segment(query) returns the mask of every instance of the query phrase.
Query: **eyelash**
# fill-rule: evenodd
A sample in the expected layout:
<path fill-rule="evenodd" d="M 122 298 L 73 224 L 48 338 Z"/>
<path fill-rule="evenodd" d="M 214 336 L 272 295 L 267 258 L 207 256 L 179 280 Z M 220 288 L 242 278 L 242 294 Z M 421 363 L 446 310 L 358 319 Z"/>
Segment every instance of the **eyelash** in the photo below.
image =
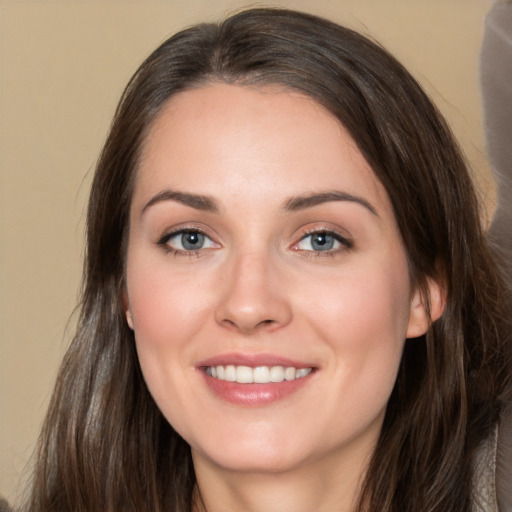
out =
<path fill-rule="evenodd" d="M 332 230 L 324 228 L 315 228 L 306 231 L 301 237 L 298 242 L 294 243 L 292 248 L 296 248 L 296 250 L 301 252 L 308 257 L 333 257 L 337 255 L 341 252 L 347 251 L 353 248 L 353 241 Z M 309 237 L 314 235 L 325 235 L 331 237 L 341 245 L 341 247 L 334 249 L 324 251 L 310 250 L 302 250 L 296 247 L 303 241 Z"/>
<path fill-rule="evenodd" d="M 300 252 L 308 257 L 333 257 L 341 252 L 347 251 L 353 248 L 353 241 L 332 230 L 322 229 L 312 229 L 305 232 L 297 242 L 293 244 L 292 249 Z M 157 245 L 163 248 L 165 252 L 177 256 L 200 257 L 204 252 L 205 248 L 187 250 L 177 249 L 169 245 L 169 241 L 173 238 L 186 233 L 193 233 L 201 235 L 211 240 L 211 239 L 203 230 L 193 227 L 188 228 L 186 227 L 165 234 L 157 241 Z M 324 251 L 299 249 L 298 245 L 309 237 L 315 236 L 313 235 L 324 235 L 332 237 L 335 241 L 339 243 L 341 247 Z"/>
<path fill-rule="evenodd" d="M 204 253 L 204 249 L 202 248 L 194 250 L 189 250 L 177 249 L 169 245 L 169 241 L 173 238 L 186 233 L 192 233 L 201 235 L 210 240 L 212 239 L 202 230 L 195 227 L 191 227 L 189 228 L 185 227 L 165 234 L 157 241 L 157 245 L 163 248 L 166 253 L 176 256 L 199 257 Z"/>

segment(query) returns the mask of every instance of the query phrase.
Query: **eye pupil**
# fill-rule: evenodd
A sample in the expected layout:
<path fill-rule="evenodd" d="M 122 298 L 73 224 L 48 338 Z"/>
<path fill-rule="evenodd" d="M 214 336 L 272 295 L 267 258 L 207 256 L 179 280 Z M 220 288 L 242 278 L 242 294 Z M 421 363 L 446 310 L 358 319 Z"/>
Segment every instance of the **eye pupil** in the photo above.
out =
<path fill-rule="evenodd" d="M 334 244 L 334 237 L 330 235 L 323 233 L 317 233 L 312 235 L 311 243 L 314 250 L 321 251 L 329 250 L 333 248 Z"/>
<path fill-rule="evenodd" d="M 204 235 L 198 232 L 192 231 L 182 233 L 181 238 L 181 242 L 184 249 L 191 250 L 196 250 L 201 248 L 204 243 Z"/>

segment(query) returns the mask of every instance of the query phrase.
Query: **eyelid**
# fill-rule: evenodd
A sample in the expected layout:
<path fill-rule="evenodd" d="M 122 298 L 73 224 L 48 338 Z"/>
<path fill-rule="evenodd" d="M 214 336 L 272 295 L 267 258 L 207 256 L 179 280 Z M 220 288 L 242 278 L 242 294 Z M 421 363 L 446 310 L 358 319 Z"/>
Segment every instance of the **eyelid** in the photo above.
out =
<path fill-rule="evenodd" d="M 199 255 L 199 253 L 203 253 L 212 249 L 221 247 L 206 230 L 201 228 L 196 225 L 183 225 L 168 230 L 157 240 L 156 244 L 164 248 L 168 252 L 178 255 L 186 255 L 190 256 L 195 255 Z M 202 235 L 211 242 L 211 247 L 202 247 L 198 249 L 181 249 L 170 246 L 169 241 L 174 238 L 188 232 L 197 233 Z"/>
<path fill-rule="evenodd" d="M 197 224 L 176 226 L 167 230 L 156 240 L 156 245 L 161 246 L 167 252 L 173 253 L 177 255 L 198 256 L 207 252 L 213 249 L 221 248 L 221 244 L 217 242 L 207 229 L 200 227 Z M 341 230 L 324 225 L 316 227 L 315 226 L 304 229 L 296 235 L 295 241 L 290 248 L 295 251 L 303 253 L 309 256 L 333 256 L 339 253 L 352 249 L 353 245 L 353 238 L 349 235 L 340 233 Z M 188 232 L 199 233 L 209 240 L 209 247 L 201 247 L 197 249 L 182 249 L 174 247 L 168 243 L 171 239 Z M 317 234 L 323 234 L 331 236 L 338 242 L 339 246 L 334 248 L 324 250 L 306 249 L 299 247 L 299 244 L 309 237 Z"/>
<path fill-rule="evenodd" d="M 297 241 L 292 244 L 291 249 L 298 252 L 311 253 L 307 256 L 311 255 L 332 256 L 340 252 L 344 252 L 353 248 L 353 242 L 352 238 L 341 234 L 337 229 L 324 226 L 320 226 L 307 229 L 301 233 Z M 303 240 L 315 234 L 325 234 L 333 237 L 340 245 L 339 247 L 324 251 L 310 250 L 300 248 L 299 245 Z"/>

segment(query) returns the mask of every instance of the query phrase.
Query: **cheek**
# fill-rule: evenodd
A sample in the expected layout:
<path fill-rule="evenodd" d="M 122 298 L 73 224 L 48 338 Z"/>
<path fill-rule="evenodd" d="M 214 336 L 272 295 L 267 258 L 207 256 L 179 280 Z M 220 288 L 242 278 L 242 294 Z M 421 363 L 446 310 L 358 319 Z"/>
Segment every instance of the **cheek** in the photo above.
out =
<path fill-rule="evenodd" d="M 190 272 L 171 272 L 163 266 L 150 260 L 147 263 L 135 255 L 128 260 L 127 271 L 127 283 L 129 304 L 134 318 L 135 333 L 148 344 L 163 345 L 159 348 L 172 347 L 172 342 L 188 336 L 192 336 L 194 330 L 199 329 L 201 324 L 199 318 L 206 313 L 205 287 L 195 280 L 191 279 Z"/>
<path fill-rule="evenodd" d="M 303 307 L 311 318 L 317 318 L 319 328 L 325 327 L 331 331 L 330 337 L 341 340 L 353 340 L 356 348 L 360 347 L 363 353 L 365 347 L 377 346 L 378 339 L 383 342 L 396 340 L 403 341 L 407 328 L 410 306 L 410 285 L 408 276 L 403 270 L 403 265 L 362 265 L 360 271 L 353 267 L 345 273 L 340 273 L 334 279 L 309 282 L 308 295 Z"/>
<path fill-rule="evenodd" d="M 129 304 L 132 312 L 137 352 L 143 375 L 149 390 L 159 408 L 170 423 L 179 431 L 186 430 L 183 421 L 194 413 L 191 409 L 196 401 L 194 398 L 197 392 L 190 384 L 189 374 L 194 371 L 193 364 L 195 347 L 194 342 L 197 333 L 205 323 L 207 311 L 204 289 L 191 279 L 189 273 L 170 272 L 166 266 L 152 260 L 140 258 L 134 250 L 127 261 L 127 287 Z"/>
<path fill-rule="evenodd" d="M 370 414 L 385 406 L 394 385 L 405 341 L 410 307 L 410 283 L 402 265 L 379 267 L 366 266 L 364 272 L 357 272 L 353 267 L 351 272 L 339 277 L 337 286 L 318 283 L 310 288 L 309 300 L 302 305 L 315 331 L 315 336 L 328 342 L 331 354 L 329 360 L 335 377 L 331 385 L 338 386 L 337 392 L 332 395 L 334 402 L 342 395 L 347 408 L 345 412 L 358 411 L 363 415 Z"/>
<path fill-rule="evenodd" d="M 191 279 L 189 273 L 172 272 L 156 258 L 149 258 L 132 250 L 127 261 L 127 291 L 129 306 L 132 313 L 136 344 L 142 370 L 152 394 L 158 395 L 160 389 L 167 389 L 182 378 L 183 372 L 190 368 L 191 352 L 194 346 L 191 342 L 204 323 L 208 311 L 204 294 L 204 289 Z"/>

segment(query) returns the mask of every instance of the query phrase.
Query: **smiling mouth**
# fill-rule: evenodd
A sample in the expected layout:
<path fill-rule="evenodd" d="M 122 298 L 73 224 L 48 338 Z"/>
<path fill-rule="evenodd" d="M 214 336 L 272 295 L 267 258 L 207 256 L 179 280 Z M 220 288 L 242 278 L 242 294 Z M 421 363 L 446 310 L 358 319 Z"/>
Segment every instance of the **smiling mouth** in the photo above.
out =
<path fill-rule="evenodd" d="M 234 382 L 242 384 L 249 384 L 256 383 L 260 384 L 279 383 L 285 381 L 293 381 L 307 376 L 312 372 L 313 368 L 301 368 L 278 366 L 260 366 L 256 367 L 228 365 L 220 365 L 216 366 L 207 366 L 205 369 L 206 374 L 215 379 L 230 382 Z"/>

